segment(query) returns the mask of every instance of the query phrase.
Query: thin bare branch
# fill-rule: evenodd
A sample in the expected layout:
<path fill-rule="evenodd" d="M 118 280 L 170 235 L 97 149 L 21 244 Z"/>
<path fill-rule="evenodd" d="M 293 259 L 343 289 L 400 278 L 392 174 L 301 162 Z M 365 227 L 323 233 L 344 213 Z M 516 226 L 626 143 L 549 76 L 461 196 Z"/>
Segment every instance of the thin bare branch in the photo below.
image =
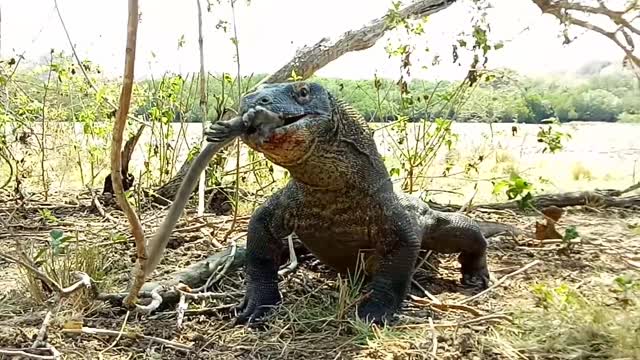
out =
<path fill-rule="evenodd" d="M 640 34 L 640 30 L 632 24 L 632 21 L 627 20 L 622 16 L 630 12 L 637 10 L 637 3 L 633 2 L 631 6 L 623 11 L 616 11 L 608 8 L 602 3 L 597 7 L 588 6 L 575 2 L 564 0 L 559 1 L 543 0 L 532 0 L 532 2 L 538 6 L 542 12 L 552 15 L 558 19 L 561 23 L 565 24 L 578 26 L 598 33 L 608 38 L 620 48 L 625 54 L 626 58 L 631 64 L 632 70 L 640 80 L 640 57 L 634 53 L 635 47 L 629 31 L 636 34 Z M 608 17 L 612 22 L 618 26 L 615 31 L 609 31 L 600 26 L 594 24 L 585 20 L 577 18 L 574 14 L 570 14 L 569 11 L 578 11 L 584 14 L 596 14 Z M 625 39 L 626 45 L 617 37 L 618 32 L 622 34 Z"/>
<path fill-rule="evenodd" d="M 138 21 L 138 0 L 129 0 L 128 12 L 127 39 L 125 54 L 125 61 L 122 90 L 120 96 L 120 105 L 117 112 L 112 135 L 111 158 L 111 178 L 114 191 L 117 202 L 127 217 L 135 240 L 137 261 L 132 274 L 133 281 L 128 296 L 124 301 L 127 306 L 132 306 L 135 302 L 139 291 L 144 282 L 144 269 L 147 257 L 146 252 L 144 233 L 138 217 L 125 196 L 122 181 L 122 164 L 121 153 L 124 129 L 126 125 L 127 115 L 129 111 L 133 83 Z"/>

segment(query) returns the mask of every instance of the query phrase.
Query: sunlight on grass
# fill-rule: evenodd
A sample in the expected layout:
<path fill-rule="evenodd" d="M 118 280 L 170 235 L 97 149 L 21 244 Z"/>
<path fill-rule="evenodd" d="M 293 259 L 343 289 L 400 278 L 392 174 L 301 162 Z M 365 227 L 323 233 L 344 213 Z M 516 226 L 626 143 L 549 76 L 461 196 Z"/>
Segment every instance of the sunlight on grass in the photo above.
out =
<path fill-rule="evenodd" d="M 548 283 L 540 283 L 532 286 L 532 293 L 536 300 L 536 306 L 531 308 L 523 307 L 516 308 L 514 316 L 515 326 L 498 327 L 494 335 L 489 337 L 488 341 L 499 348 L 506 354 L 525 353 L 530 356 L 548 359 L 606 359 L 615 358 L 636 359 L 640 357 L 640 277 L 618 276 L 609 286 L 608 292 L 614 296 L 600 299 L 585 292 L 581 292 L 564 284 L 556 286 Z"/>
<path fill-rule="evenodd" d="M 109 269 L 113 267 L 108 257 L 104 253 L 105 247 L 89 246 L 83 245 L 78 239 L 67 235 L 60 234 L 53 236 L 48 247 L 43 247 L 35 254 L 29 255 L 49 278 L 64 287 L 71 285 L 79 280 L 73 275 L 74 271 L 84 272 L 91 277 L 102 290 L 110 288 L 114 283 L 115 279 L 108 277 Z M 50 298 L 49 289 L 45 289 L 42 282 L 30 271 L 23 268 L 19 268 L 18 284 L 24 293 L 28 294 L 29 299 L 37 304 L 42 304 Z M 72 295 L 83 303 L 82 298 L 88 300 L 85 296 L 87 290 L 82 290 Z"/>

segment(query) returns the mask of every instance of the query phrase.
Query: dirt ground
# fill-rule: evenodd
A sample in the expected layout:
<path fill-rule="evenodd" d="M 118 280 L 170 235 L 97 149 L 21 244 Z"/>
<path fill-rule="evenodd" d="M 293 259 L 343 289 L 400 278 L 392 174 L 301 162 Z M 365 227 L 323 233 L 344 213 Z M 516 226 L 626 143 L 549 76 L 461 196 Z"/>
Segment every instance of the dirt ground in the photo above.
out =
<path fill-rule="evenodd" d="M 479 292 L 459 285 L 459 268 L 455 256 L 433 256 L 416 272 L 414 285 L 396 323 L 384 328 L 368 327 L 355 320 L 353 303 L 358 297 L 356 286 L 315 262 L 312 257 L 302 258 L 297 271 L 281 279 L 284 302 L 268 320 L 266 328 L 233 327 L 230 307 L 240 302 L 244 288 L 241 271 L 229 273 L 210 291 L 227 293 L 223 298 L 189 301 L 182 328 L 178 328 L 175 307 L 147 315 L 130 313 L 100 301 L 90 301 L 85 290 L 58 303 L 51 301 L 53 294 L 14 264 L 0 258 L 0 349 L 31 347 L 49 309 L 55 311 L 47 332 L 47 341 L 67 359 L 269 359 L 277 358 L 350 359 L 543 359 L 640 358 L 640 309 L 638 302 L 640 251 L 640 209 L 611 209 L 577 207 L 568 209 L 558 225 L 561 234 L 574 226 L 578 236 L 571 244 L 565 242 L 547 243 L 504 235 L 491 238 L 489 262 L 494 288 L 478 298 L 467 300 Z M 12 255 L 17 243 L 34 257 L 44 259 L 42 269 L 68 287 L 73 281 L 69 271 L 78 270 L 91 274 L 101 292 L 124 291 L 136 252 L 124 218 L 119 211 L 106 207 L 106 216 L 101 215 L 88 199 L 67 196 L 43 201 L 30 200 L 17 207 L 18 202 L 5 197 L 0 204 L 3 216 L 10 224 L 11 232 L 0 232 L 0 252 Z M 178 226 L 155 278 L 161 278 L 217 251 L 212 238 L 226 246 L 222 239 L 232 219 L 226 216 L 210 217 L 205 221 L 190 214 Z M 539 216 L 518 214 L 508 211 L 476 211 L 470 214 L 475 218 L 509 223 L 531 232 Z M 70 237 L 60 256 L 68 261 L 56 264 L 37 250 L 52 248 L 52 230 L 61 230 Z M 156 210 L 142 212 L 141 218 L 147 236 L 153 233 L 164 213 Z M 63 331 L 81 326 L 114 331 L 116 335 L 68 334 Z M 423 289 L 447 305 L 431 306 Z M 243 216 L 232 238 L 246 230 L 247 218 Z M 176 344 L 191 347 L 190 352 L 174 349 Z M 157 339 L 153 340 L 139 338 L 140 333 Z M 625 288 L 618 279 L 626 274 Z"/>

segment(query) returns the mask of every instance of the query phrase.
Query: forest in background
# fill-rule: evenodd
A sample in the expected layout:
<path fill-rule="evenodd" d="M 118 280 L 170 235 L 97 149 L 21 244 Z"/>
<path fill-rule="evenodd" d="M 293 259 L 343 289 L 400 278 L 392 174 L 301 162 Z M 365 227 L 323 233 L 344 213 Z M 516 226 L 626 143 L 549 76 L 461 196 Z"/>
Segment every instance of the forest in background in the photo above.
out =
<path fill-rule="evenodd" d="M 310 80 L 318 82 L 349 103 L 371 122 L 391 122 L 401 117 L 410 122 L 440 118 L 463 122 L 543 123 L 555 119 L 560 122 L 581 121 L 640 123 L 640 90 L 636 78 L 628 71 L 618 69 L 601 71 L 607 64 L 592 63 L 585 65 L 573 74 L 555 74 L 537 77 L 527 76 L 508 69 L 493 70 L 467 91 L 468 95 L 454 106 L 447 106 L 460 87 L 460 81 L 434 81 L 414 79 L 408 83 L 409 91 L 402 96 L 397 80 L 374 78 L 370 80 L 353 80 L 313 76 Z M 119 83 L 102 77 L 100 67 L 87 60 L 82 61 L 82 70 L 70 56 L 62 52 L 52 54 L 47 65 L 16 67 L 12 83 L 20 88 L 0 115 L 9 117 L 29 115 L 12 113 L 11 109 L 33 109 L 34 120 L 42 114 L 42 104 L 37 99 L 42 97 L 48 78 L 49 93 L 46 105 L 59 109 L 50 114 L 49 121 L 100 121 L 115 115 L 111 106 L 103 106 L 105 102 L 115 103 Z M 160 122 L 200 122 L 203 116 L 198 100 L 198 74 L 166 74 L 160 78 L 140 80 L 134 84 L 132 114 Z M 208 74 L 207 91 L 209 102 L 208 121 L 215 121 L 225 110 L 235 107 L 237 96 L 236 79 L 229 74 Z M 242 77 L 242 87 L 248 89 L 264 78 L 266 73 Z M 1 62 L 5 74 L 9 74 L 17 62 L 16 58 Z M 85 80 L 89 76 L 98 92 L 92 92 Z"/>

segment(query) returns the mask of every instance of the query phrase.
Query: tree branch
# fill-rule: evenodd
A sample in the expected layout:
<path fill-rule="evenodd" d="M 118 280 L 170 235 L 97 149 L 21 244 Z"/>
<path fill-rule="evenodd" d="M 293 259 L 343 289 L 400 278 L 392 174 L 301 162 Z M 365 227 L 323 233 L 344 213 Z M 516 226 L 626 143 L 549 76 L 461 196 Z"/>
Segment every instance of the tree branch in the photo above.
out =
<path fill-rule="evenodd" d="M 627 14 L 639 8 L 634 0 L 631 6 L 623 11 L 617 11 L 609 9 L 601 2 L 599 7 L 588 6 L 565 0 L 558 1 L 544 0 L 532 0 L 532 2 L 538 6 L 542 12 L 555 16 L 563 24 L 575 25 L 598 33 L 606 37 L 612 41 L 625 53 L 626 57 L 631 64 L 632 70 L 640 80 L 640 56 L 634 54 L 635 47 L 630 34 L 624 30 L 630 31 L 636 34 L 640 34 L 640 29 L 632 25 L 630 21 L 624 19 L 623 15 Z M 596 14 L 608 17 L 618 28 L 614 31 L 608 31 L 601 27 L 584 20 L 579 19 L 567 12 L 571 10 L 591 14 Z M 615 35 L 620 31 L 628 44 L 626 45 Z"/>
<path fill-rule="evenodd" d="M 371 48 L 391 27 L 387 22 L 386 15 L 372 21 L 367 25 L 357 30 L 351 30 L 344 33 L 335 41 L 325 37 L 312 46 L 305 46 L 297 51 L 293 59 L 281 68 L 259 83 L 274 83 L 287 81 L 291 76 L 293 71 L 304 80 L 311 77 L 315 72 L 348 52 L 359 51 Z M 414 3 L 400 10 L 400 16 L 410 18 L 418 18 L 428 16 L 447 8 L 457 0 L 421 0 Z"/>
<path fill-rule="evenodd" d="M 137 215 L 130 205 L 124 194 L 121 171 L 122 167 L 122 160 L 120 155 L 122 146 L 123 134 L 129 110 L 134 76 L 135 53 L 138 23 L 138 0 L 129 0 L 128 13 L 127 36 L 123 82 L 120 98 L 120 102 L 115 121 L 112 136 L 111 159 L 111 179 L 116 199 L 118 204 L 126 215 L 135 240 L 137 261 L 132 273 L 133 282 L 128 297 L 124 300 L 126 306 L 132 306 L 136 301 L 138 292 L 144 281 L 144 268 L 146 261 L 146 254 L 144 233 Z"/>

